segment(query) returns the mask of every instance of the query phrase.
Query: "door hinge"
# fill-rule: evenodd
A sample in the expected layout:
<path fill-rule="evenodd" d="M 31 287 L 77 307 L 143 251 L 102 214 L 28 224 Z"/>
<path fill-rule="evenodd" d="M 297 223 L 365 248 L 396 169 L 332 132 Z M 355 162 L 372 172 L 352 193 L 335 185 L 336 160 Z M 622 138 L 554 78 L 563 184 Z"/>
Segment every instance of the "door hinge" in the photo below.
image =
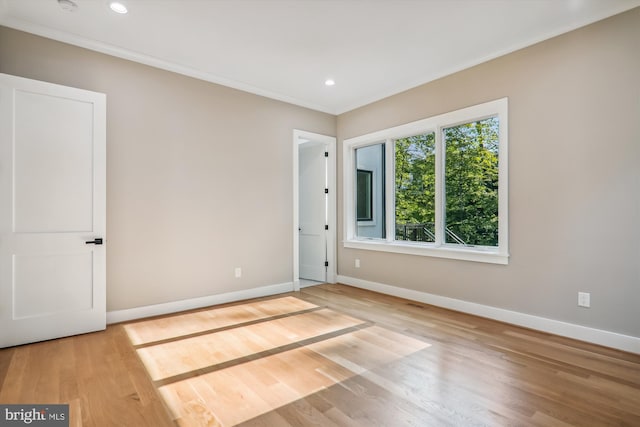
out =
<path fill-rule="evenodd" d="M 327 261 L 326 260 L 324 264 L 326 268 L 327 267 L 329 266 L 329 262 Z"/>
<path fill-rule="evenodd" d="M 329 193 L 329 189 L 327 188 L 325 188 L 325 192 L 324 190 L 325 194 L 327 194 Z"/>
<path fill-rule="evenodd" d="M 329 230 L 329 225 L 325 225 L 324 229 L 327 230 Z"/>
<path fill-rule="evenodd" d="M 325 152 L 324 155 L 324 157 L 329 157 L 329 153 L 327 152 Z"/>

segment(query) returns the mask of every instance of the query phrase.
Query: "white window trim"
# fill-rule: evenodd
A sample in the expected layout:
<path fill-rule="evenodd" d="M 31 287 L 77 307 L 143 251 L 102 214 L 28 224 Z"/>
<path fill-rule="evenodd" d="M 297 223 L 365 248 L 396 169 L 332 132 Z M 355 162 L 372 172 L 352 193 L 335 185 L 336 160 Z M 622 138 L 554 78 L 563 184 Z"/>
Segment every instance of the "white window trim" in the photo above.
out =
<path fill-rule="evenodd" d="M 508 264 L 509 253 L 508 244 L 508 97 L 450 112 L 395 127 L 348 139 L 343 141 L 343 153 L 344 235 L 343 246 L 347 248 L 370 250 L 500 264 Z M 444 166 L 442 132 L 444 128 L 496 116 L 499 120 L 498 211 L 498 247 L 464 247 L 445 243 L 442 231 L 444 220 L 443 170 Z M 395 209 L 394 160 L 394 140 L 426 132 L 434 132 L 436 143 L 436 243 L 420 243 L 401 241 L 395 241 Z M 358 238 L 356 234 L 357 224 L 355 216 L 355 150 L 360 147 L 385 142 L 386 163 L 385 180 L 386 200 L 386 226 L 387 234 L 385 239 Z"/>

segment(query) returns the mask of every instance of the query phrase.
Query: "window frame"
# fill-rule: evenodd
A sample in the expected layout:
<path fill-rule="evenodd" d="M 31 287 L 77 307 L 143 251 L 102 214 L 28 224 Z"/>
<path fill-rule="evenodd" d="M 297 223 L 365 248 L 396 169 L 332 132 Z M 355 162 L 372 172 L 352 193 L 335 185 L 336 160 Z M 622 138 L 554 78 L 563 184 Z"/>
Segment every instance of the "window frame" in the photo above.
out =
<path fill-rule="evenodd" d="M 344 229 L 343 247 L 348 248 L 370 250 L 500 264 L 508 264 L 509 254 L 508 243 L 508 97 L 491 101 L 356 137 L 343 140 L 343 181 L 344 207 L 343 211 Z M 464 246 L 445 242 L 444 235 L 445 203 L 444 184 L 445 150 L 443 135 L 443 129 L 484 119 L 497 116 L 499 123 L 498 172 L 498 246 Z M 432 243 L 395 240 L 395 140 L 429 132 L 435 132 L 436 177 L 435 220 L 436 242 Z M 394 232 L 386 232 L 386 239 L 378 239 L 358 237 L 355 198 L 356 160 L 355 149 L 385 142 L 385 205 L 386 229 Z"/>

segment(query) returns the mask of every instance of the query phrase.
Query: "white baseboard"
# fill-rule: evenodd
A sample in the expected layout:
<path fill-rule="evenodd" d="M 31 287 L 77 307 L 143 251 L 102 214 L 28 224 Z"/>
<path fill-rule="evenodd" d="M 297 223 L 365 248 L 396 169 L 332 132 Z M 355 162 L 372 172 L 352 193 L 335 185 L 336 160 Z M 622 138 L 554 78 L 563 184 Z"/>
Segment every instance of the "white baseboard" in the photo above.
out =
<path fill-rule="evenodd" d="M 549 333 L 609 347 L 633 353 L 640 354 L 640 338 L 588 327 L 499 308 L 413 290 L 398 287 L 340 275 L 337 277 L 339 283 L 420 302 L 436 306 L 492 319 Z"/>
<path fill-rule="evenodd" d="M 273 295 L 289 292 L 293 291 L 293 282 L 278 284 L 214 295 L 165 303 L 107 312 L 107 324 L 110 324 L 183 311 L 205 307 L 220 304 Z"/>

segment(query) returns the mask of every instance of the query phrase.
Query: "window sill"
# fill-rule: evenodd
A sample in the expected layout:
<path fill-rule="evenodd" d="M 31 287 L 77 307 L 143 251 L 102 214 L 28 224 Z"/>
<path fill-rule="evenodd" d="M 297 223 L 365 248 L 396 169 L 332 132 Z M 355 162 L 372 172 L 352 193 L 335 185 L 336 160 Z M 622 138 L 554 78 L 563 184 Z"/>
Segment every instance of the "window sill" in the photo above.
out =
<path fill-rule="evenodd" d="M 343 242 L 345 248 L 368 250 L 423 256 L 461 260 L 486 263 L 508 265 L 509 255 L 500 253 L 496 250 L 473 248 L 462 248 L 451 245 L 443 246 L 427 246 L 423 244 L 397 242 L 399 241 L 391 242 L 376 240 L 347 240 Z"/>

